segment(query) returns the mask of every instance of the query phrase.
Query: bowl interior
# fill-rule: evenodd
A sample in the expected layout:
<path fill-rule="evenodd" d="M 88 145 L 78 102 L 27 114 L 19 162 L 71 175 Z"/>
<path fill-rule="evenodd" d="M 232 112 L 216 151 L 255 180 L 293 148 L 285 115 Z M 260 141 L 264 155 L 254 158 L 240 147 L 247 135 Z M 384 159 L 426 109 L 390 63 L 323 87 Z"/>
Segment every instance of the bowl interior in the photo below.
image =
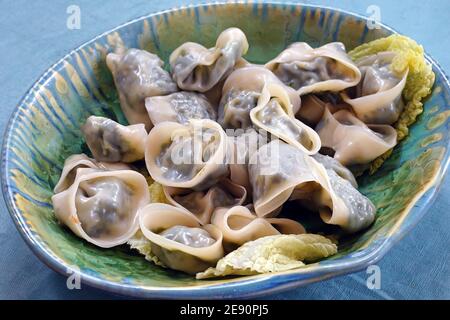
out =
<path fill-rule="evenodd" d="M 112 78 L 105 64 L 105 55 L 120 46 L 142 48 L 157 54 L 167 62 L 169 54 L 183 42 L 194 41 L 213 47 L 217 35 L 224 29 L 232 26 L 241 28 L 249 38 L 250 48 L 246 58 L 252 62 L 262 63 L 274 57 L 289 44 L 296 41 L 305 41 L 314 47 L 333 41 L 341 41 L 350 49 L 362 43 L 392 34 L 388 28 L 368 29 L 363 18 L 328 9 L 301 5 L 285 5 L 236 3 L 205 5 L 164 12 L 138 19 L 100 36 L 72 52 L 51 68 L 27 94 L 15 113 L 8 129 L 4 147 L 3 170 L 3 183 L 5 196 L 15 221 L 36 253 L 58 271 L 64 272 L 68 269 L 78 268 L 90 284 L 138 295 L 158 296 L 155 290 L 164 288 L 170 297 L 170 288 L 180 290 L 173 294 L 178 297 L 185 290 L 220 288 L 223 296 L 227 289 L 242 285 L 250 286 L 260 282 L 259 290 L 269 289 L 285 283 L 316 280 L 360 267 L 362 262 L 375 258 L 394 236 L 399 237 L 419 219 L 436 188 L 430 188 L 438 177 L 448 158 L 449 124 L 449 94 L 446 80 L 435 65 L 436 81 L 432 94 L 426 102 L 424 113 L 412 127 L 409 136 L 396 147 L 393 154 L 377 173 L 360 179 L 361 191 L 375 203 L 378 209 L 376 222 L 367 231 L 341 240 L 338 254 L 332 258 L 305 268 L 272 277 L 263 276 L 205 281 L 198 281 L 189 276 L 155 266 L 125 247 L 101 249 L 87 243 L 59 225 L 54 216 L 50 199 L 52 190 L 60 175 L 65 158 L 73 153 L 88 152 L 80 133 L 80 126 L 89 115 L 103 115 L 125 123 Z M 313 228 L 314 222 L 304 221 Z"/>

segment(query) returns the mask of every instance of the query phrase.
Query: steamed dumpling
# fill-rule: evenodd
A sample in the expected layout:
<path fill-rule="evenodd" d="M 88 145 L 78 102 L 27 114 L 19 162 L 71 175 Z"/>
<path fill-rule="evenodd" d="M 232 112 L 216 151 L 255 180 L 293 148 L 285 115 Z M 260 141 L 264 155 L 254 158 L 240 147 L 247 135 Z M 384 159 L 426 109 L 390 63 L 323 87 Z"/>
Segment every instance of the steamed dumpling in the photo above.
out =
<path fill-rule="evenodd" d="M 107 118 L 95 116 L 90 116 L 81 129 L 87 144 L 95 159 L 99 161 L 112 162 L 133 162 L 144 158 L 144 148 L 147 135 L 144 124 L 140 124 L 125 126 Z"/>
<path fill-rule="evenodd" d="M 178 90 L 169 73 L 162 68 L 164 62 L 156 55 L 143 50 L 135 49 L 130 49 L 122 54 L 116 53 L 108 53 L 106 61 L 108 67 L 112 73 L 118 93 L 122 110 L 130 124 L 144 123 L 147 131 L 153 126 L 148 116 L 144 103 L 146 97 L 166 95 Z"/>
<path fill-rule="evenodd" d="M 78 169 L 84 168 L 88 168 L 102 170 L 127 170 L 131 168 L 128 165 L 120 163 L 113 163 L 99 162 L 94 159 L 90 158 L 84 154 L 76 154 L 68 157 L 65 161 L 63 169 L 59 180 L 54 189 L 55 194 L 63 191 L 70 187 L 73 183 L 75 179 Z"/>
<path fill-rule="evenodd" d="M 305 233 L 305 230 L 301 224 L 293 220 L 280 218 L 261 218 L 252 213 L 248 207 L 242 206 L 236 206 L 229 208 L 218 208 L 214 213 L 210 222 L 216 226 L 222 231 L 224 244 L 231 249 L 238 247 L 249 241 L 252 241 L 265 236 L 281 234 L 298 234 Z"/>
<path fill-rule="evenodd" d="M 214 209 L 221 207 L 231 207 L 236 205 L 240 205 L 246 200 L 247 192 L 244 187 L 234 183 L 227 179 L 225 179 L 207 189 L 208 190 L 199 191 L 183 188 L 178 188 L 164 187 L 164 193 L 168 201 L 175 206 L 185 209 L 194 214 L 202 224 L 209 224 Z"/>
<path fill-rule="evenodd" d="M 244 187 L 247 191 L 247 195 L 251 196 L 252 190 L 248 173 L 248 166 L 250 158 L 262 145 L 268 143 L 269 139 L 267 132 L 261 129 L 258 133 L 253 127 L 245 130 L 241 129 L 237 129 L 233 131 L 234 135 L 228 135 L 229 145 L 229 162 L 230 180 L 234 183 Z"/>
<path fill-rule="evenodd" d="M 330 156 L 324 155 L 318 153 L 312 156 L 315 160 L 321 164 L 328 170 L 333 170 L 338 175 L 342 178 L 350 182 L 351 185 L 355 188 L 359 187 L 358 186 L 357 182 L 352 172 L 338 161 Z"/>
<path fill-rule="evenodd" d="M 213 244 L 216 240 L 205 230 L 200 228 L 180 226 L 174 226 L 167 229 L 159 234 L 167 239 L 172 240 L 185 245 L 195 248 L 200 248 L 207 247 Z"/>
<path fill-rule="evenodd" d="M 170 62 L 173 78 L 176 82 L 179 88 L 189 91 L 205 92 L 211 89 L 232 71 L 236 63 L 248 50 L 248 43 L 245 35 L 240 29 L 234 28 L 230 28 L 223 31 L 217 39 L 215 47 L 208 49 L 197 43 L 187 42 L 183 44 L 172 52 L 170 58 Z"/>
<path fill-rule="evenodd" d="M 148 185 L 144 176 L 137 172 L 130 170 L 108 171 L 86 168 L 77 169 L 76 178 L 69 188 L 52 196 L 52 202 L 57 219 L 66 225 L 78 236 L 99 247 L 108 248 L 125 243 L 138 229 L 138 223 L 137 212 L 139 208 L 149 203 Z"/>
<path fill-rule="evenodd" d="M 191 119 L 207 119 L 216 120 L 217 114 L 213 107 L 203 94 L 183 91 L 164 96 L 158 96 L 146 98 L 145 103 L 149 116 L 154 126 L 155 125 L 164 121 L 171 121 L 186 124 Z"/>
<path fill-rule="evenodd" d="M 304 42 L 298 42 L 292 44 L 274 59 L 266 64 L 267 68 L 274 72 L 282 82 L 296 90 L 301 95 L 314 92 L 320 92 L 327 91 L 338 92 L 342 90 L 357 85 L 361 77 L 361 73 L 348 56 L 342 43 L 338 42 L 330 43 L 318 48 L 314 49 Z"/>
<path fill-rule="evenodd" d="M 225 133 L 218 123 L 213 120 L 191 120 L 185 125 L 173 122 L 163 122 L 155 126 L 148 135 L 146 146 L 145 158 L 147 169 L 154 180 L 165 186 L 185 188 L 191 188 L 197 190 L 205 190 L 229 174 L 227 159 L 228 141 Z"/>
<path fill-rule="evenodd" d="M 295 118 L 291 102 L 285 88 L 277 84 L 267 84 L 264 88 L 256 107 L 251 110 L 250 115 L 253 125 L 266 131 L 288 143 L 298 148 L 308 154 L 314 154 L 318 152 L 321 145 L 319 136 L 314 130 Z"/>
<path fill-rule="evenodd" d="M 403 110 L 404 104 L 402 100 L 402 92 L 405 86 L 408 73 L 408 69 L 402 74 L 396 74 L 390 68 L 396 53 L 392 52 L 382 52 L 363 58 L 356 62 L 362 74 L 362 78 L 360 82 L 353 92 L 342 94 L 344 101 L 351 105 L 357 117 L 366 123 L 375 124 L 392 124 L 397 121 L 400 115 Z"/>
<path fill-rule="evenodd" d="M 323 94 L 319 95 L 313 94 L 310 94 L 302 96 L 302 103 L 301 107 L 295 116 L 298 119 L 307 125 L 314 128 L 320 121 L 326 108 L 332 113 L 336 112 L 342 109 L 346 109 L 351 110 L 350 106 L 335 98 L 334 95 L 328 94 Z"/>
<path fill-rule="evenodd" d="M 200 222 L 189 211 L 166 204 L 158 203 L 152 203 L 140 209 L 139 214 L 139 221 L 141 230 L 144 235 L 151 243 L 151 253 L 155 255 L 162 264 L 172 269 L 181 271 L 192 274 L 202 271 L 213 265 L 222 257 L 224 253 L 222 245 L 222 234 L 218 228 L 212 225 L 201 226 Z"/>
<path fill-rule="evenodd" d="M 219 107 L 219 113 L 218 122 L 225 128 L 240 128 L 245 129 L 251 127 L 252 123 L 250 117 L 250 111 L 257 106 L 258 100 L 265 85 L 271 83 L 279 84 L 284 86 L 278 78 L 269 70 L 262 66 L 254 65 L 249 65 L 235 70 L 230 75 L 225 82 L 222 91 L 222 98 Z M 291 102 L 294 114 L 300 109 L 300 98 L 293 88 L 284 87 L 288 95 Z"/>
<path fill-rule="evenodd" d="M 287 200 L 295 200 L 300 202 L 311 210 L 318 211 L 324 223 L 338 225 L 348 232 L 355 232 L 365 228 L 373 222 L 376 210 L 370 200 L 361 194 L 346 180 L 342 178 L 332 170 L 328 170 L 318 162 L 297 148 L 279 141 L 274 141 L 260 148 L 254 156 L 255 158 L 249 166 L 250 180 L 253 187 L 253 199 L 256 214 L 261 217 L 272 216 Z"/>
<path fill-rule="evenodd" d="M 346 166 L 360 164 L 367 164 L 376 158 L 395 146 L 397 141 L 397 134 L 394 128 L 388 125 L 367 125 L 346 110 L 342 110 L 332 114 L 326 109 L 320 123 L 316 126 L 316 130 L 320 137 L 322 146 L 334 150 L 334 158 L 339 161 L 342 165 Z"/>

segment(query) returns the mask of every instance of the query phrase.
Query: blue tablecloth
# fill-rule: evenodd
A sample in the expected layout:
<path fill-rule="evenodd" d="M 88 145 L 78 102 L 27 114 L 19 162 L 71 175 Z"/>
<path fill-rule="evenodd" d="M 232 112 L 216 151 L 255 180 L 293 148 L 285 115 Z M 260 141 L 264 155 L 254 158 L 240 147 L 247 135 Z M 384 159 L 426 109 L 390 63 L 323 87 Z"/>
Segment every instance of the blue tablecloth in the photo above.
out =
<path fill-rule="evenodd" d="M 148 13 L 193 2 L 172 0 L 100 1 L 77 0 L 57 1 L 36 1 L 17 0 L 0 2 L 0 107 L 0 127 L 3 132 L 9 116 L 22 96 L 33 83 L 47 68 L 70 50 L 100 33 L 129 20 Z M 369 290 L 366 285 L 368 275 L 364 271 L 266 297 L 276 299 L 438 299 L 450 299 L 450 218 L 450 178 L 444 180 L 439 196 L 429 212 L 416 228 L 391 250 L 378 265 L 381 270 L 381 290 Z M 2 198 L 0 204 L 0 299 L 100 299 L 117 297 L 86 286 L 78 290 L 67 290 L 66 279 L 50 270 L 36 258 L 21 238 L 10 218 Z M 348 1 L 330 1 L 303 1 L 308 3 L 328 5 L 364 14 L 370 4 L 377 4 L 381 10 L 381 20 L 401 32 L 417 40 L 446 70 L 450 70 L 450 47 L 449 20 L 450 4 L 449 0 L 417 1 L 360 0 Z M 66 27 L 67 7 L 74 4 L 81 8 L 81 30 L 70 30 Z"/>

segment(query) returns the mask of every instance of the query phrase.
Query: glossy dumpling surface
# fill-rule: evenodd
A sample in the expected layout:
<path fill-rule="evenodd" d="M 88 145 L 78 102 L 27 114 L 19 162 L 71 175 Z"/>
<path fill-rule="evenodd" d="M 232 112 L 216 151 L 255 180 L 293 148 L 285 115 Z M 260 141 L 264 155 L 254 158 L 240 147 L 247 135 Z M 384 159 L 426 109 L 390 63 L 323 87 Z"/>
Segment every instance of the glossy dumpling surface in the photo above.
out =
<path fill-rule="evenodd" d="M 144 124 L 140 124 L 125 126 L 107 118 L 95 116 L 90 116 L 81 129 L 87 144 L 96 160 L 108 162 L 133 162 L 144 158 L 144 148 L 147 135 Z"/>
<path fill-rule="evenodd" d="M 145 104 L 150 118 L 153 124 L 155 125 L 164 121 L 171 121 L 186 124 L 191 119 L 207 119 L 216 120 L 217 116 L 216 111 L 204 95 L 193 92 L 182 91 L 170 94 L 171 95 L 150 97 L 145 100 Z"/>
<path fill-rule="evenodd" d="M 214 210 L 219 207 L 229 207 L 242 204 L 246 200 L 247 194 L 247 190 L 242 186 L 232 182 L 228 179 L 224 179 L 208 189 L 200 191 L 196 191 L 191 189 L 164 187 L 164 193 L 168 201 L 175 206 L 183 208 L 194 214 L 202 224 L 207 224 L 210 222 L 211 216 Z"/>
<path fill-rule="evenodd" d="M 322 146 L 334 150 L 334 158 L 345 166 L 360 164 L 367 164 L 376 158 L 395 146 L 397 141 L 397 134 L 394 128 L 388 125 L 367 125 L 357 118 L 350 112 L 346 110 L 341 110 L 333 114 L 325 110 L 322 120 L 315 128 L 318 133 L 322 142 Z"/>
<path fill-rule="evenodd" d="M 266 67 L 273 71 L 280 79 L 283 83 L 295 89 L 301 95 L 314 92 L 322 92 L 327 91 L 338 92 L 342 90 L 357 85 L 361 77 L 360 71 L 347 55 L 344 45 L 338 42 L 330 43 L 318 48 L 314 49 L 304 42 L 298 42 L 292 44 L 274 59 L 266 64 Z"/>
<path fill-rule="evenodd" d="M 263 89 L 266 84 L 273 83 L 284 86 L 278 78 L 269 70 L 263 66 L 255 65 L 249 65 L 235 70 L 229 76 L 225 82 L 222 91 L 222 98 L 219 107 L 219 113 L 218 122 L 225 128 L 241 128 L 245 129 L 251 127 L 252 123 L 250 117 L 250 111 L 256 106 Z M 291 102 L 294 115 L 300 107 L 300 98 L 293 88 L 284 87 L 288 95 Z"/>
<path fill-rule="evenodd" d="M 305 230 L 298 222 L 289 219 L 275 218 L 262 218 L 255 215 L 248 207 L 242 206 L 235 206 L 231 208 L 219 208 L 215 211 L 211 221 L 215 225 L 222 231 L 224 244 L 232 249 L 245 243 L 266 236 L 284 233 L 285 234 L 300 234 L 305 232 Z"/>
<path fill-rule="evenodd" d="M 72 185 L 66 190 L 56 194 L 52 198 L 55 214 L 59 221 L 67 225 L 75 234 L 100 247 L 108 248 L 125 243 L 138 229 L 138 223 L 137 212 L 139 208 L 146 205 L 150 201 L 146 179 L 140 173 L 131 170 L 103 171 L 95 169 L 83 168 L 77 170 L 76 177 Z"/>
<path fill-rule="evenodd" d="M 185 188 L 192 188 L 198 190 L 203 190 L 213 185 L 228 174 L 227 154 L 228 146 L 228 141 L 225 133 L 217 122 L 210 120 L 191 120 L 185 125 L 173 122 L 163 122 L 154 127 L 149 134 L 146 143 L 146 152 L 145 157 L 147 168 L 153 179 L 165 186 Z"/>
<path fill-rule="evenodd" d="M 189 42 L 183 44 L 172 52 L 170 58 L 170 62 L 173 78 L 181 89 L 191 91 L 205 92 L 211 89 L 230 73 L 238 60 L 248 51 L 248 43 L 245 35 L 240 29 L 234 28 L 230 28 L 223 31 L 217 39 L 215 47 L 208 49 L 197 43 Z"/>
<path fill-rule="evenodd" d="M 115 163 L 99 162 L 94 159 L 90 158 L 84 154 L 75 154 L 68 157 L 65 161 L 63 169 L 59 180 L 54 189 L 55 194 L 63 191 L 70 187 L 73 183 L 75 179 L 76 175 L 78 169 L 84 168 L 88 168 L 102 170 L 126 170 L 131 168 L 127 165 L 122 163 Z"/>
<path fill-rule="evenodd" d="M 380 52 L 380 53 L 369 56 L 357 61 L 357 65 L 361 71 L 362 75 L 361 81 L 353 91 L 350 95 L 343 93 L 344 101 L 351 105 L 357 116 L 359 118 L 366 123 L 375 124 L 392 124 L 399 118 L 400 114 L 403 110 L 404 104 L 402 98 L 402 92 L 405 86 L 408 73 L 408 69 L 402 74 L 395 74 L 390 68 L 393 60 L 396 55 L 394 52 Z"/>
<path fill-rule="evenodd" d="M 260 148 L 255 156 L 259 158 L 249 166 L 250 179 L 253 187 L 253 198 L 256 214 L 261 217 L 277 215 L 278 209 L 287 201 L 297 201 L 310 210 L 318 212 L 325 223 L 338 225 L 348 232 L 356 232 L 368 226 L 373 222 L 376 210 L 373 204 L 346 180 L 342 178 L 333 170 L 328 170 L 322 165 L 311 157 L 303 153 L 299 149 L 284 143 L 276 141 L 272 142 Z"/>
<path fill-rule="evenodd" d="M 145 107 L 144 102 L 146 97 L 165 95 L 177 91 L 177 86 L 170 76 L 170 74 L 162 68 L 163 62 L 158 56 L 144 50 L 134 49 L 130 49 L 121 53 L 112 53 L 108 54 L 106 60 L 108 67 L 112 73 L 119 96 L 121 107 L 127 119 L 130 124 L 144 123 L 148 131 L 152 126 Z"/>
<path fill-rule="evenodd" d="M 350 182 L 351 185 L 355 188 L 359 187 L 358 186 L 357 182 L 352 172 L 338 161 L 330 156 L 324 155 L 318 153 L 312 156 L 317 162 L 318 162 L 324 166 L 327 170 L 331 170 L 335 171 L 337 175 L 338 175 L 342 178 Z"/>
<path fill-rule="evenodd" d="M 275 84 L 268 84 L 264 89 L 258 101 L 258 105 L 250 111 L 250 115 L 253 125 L 266 131 L 292 145 L 297 147 L 308 154 L 312 154 L 317 153 L 321 145 L 319 137 L 314 130 L 295 118 L 291 102 L 286 91 L 282 86 Z"/>
<path fill-rule="evenodd" d="M 224 253 L 222 245 L 222 234 L 219 229 L 212 225 L 208 225 L 202 226 L 196 217 L 187 210 L 166 204 L 158 203 L 152 203 L 140 209 L 139 214 L 139 222 L 141 230 L 144 235 L 151 243 L 151 251 L 164 265 L 170 268 L 192 274 L 203 270 L 213 265 L 222 257 Z"/>

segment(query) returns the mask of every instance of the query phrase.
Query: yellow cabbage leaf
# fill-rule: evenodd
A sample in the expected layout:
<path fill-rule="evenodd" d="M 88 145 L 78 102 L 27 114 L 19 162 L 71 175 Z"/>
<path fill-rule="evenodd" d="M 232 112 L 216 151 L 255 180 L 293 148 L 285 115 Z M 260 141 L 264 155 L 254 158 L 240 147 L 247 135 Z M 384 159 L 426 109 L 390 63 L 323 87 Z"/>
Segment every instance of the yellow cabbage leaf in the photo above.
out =
<path fill-rule="evenodd" d="M 217 262 L 216 268 L 210 268 L 203 272 L 197 274 L 196 278 L 201 279 L 231 275 L 251 275 L 261 273 L 266 273 L 290 270 L 304 266 L 304 262 L 312 262 L 332 255 L 337 252 L 337 246 L 328 239 L 320 235 L 314 234 L 302 234 L 298 235 L 277 235 L 264 237 L 246 243 Z"/>
<path fill-rule="evenodd" d="M 136 233 L 133 237 L 129 239 L 127 243 L 130 247 L 132 249 L 138 250 L 137 251 L 144 256 L 145 259 L 154 263 L 160 266 L 165 267 L 165 266 L 151 251 L 151 242 L 144 236 L 140 230 L 136 232 Z"/>

